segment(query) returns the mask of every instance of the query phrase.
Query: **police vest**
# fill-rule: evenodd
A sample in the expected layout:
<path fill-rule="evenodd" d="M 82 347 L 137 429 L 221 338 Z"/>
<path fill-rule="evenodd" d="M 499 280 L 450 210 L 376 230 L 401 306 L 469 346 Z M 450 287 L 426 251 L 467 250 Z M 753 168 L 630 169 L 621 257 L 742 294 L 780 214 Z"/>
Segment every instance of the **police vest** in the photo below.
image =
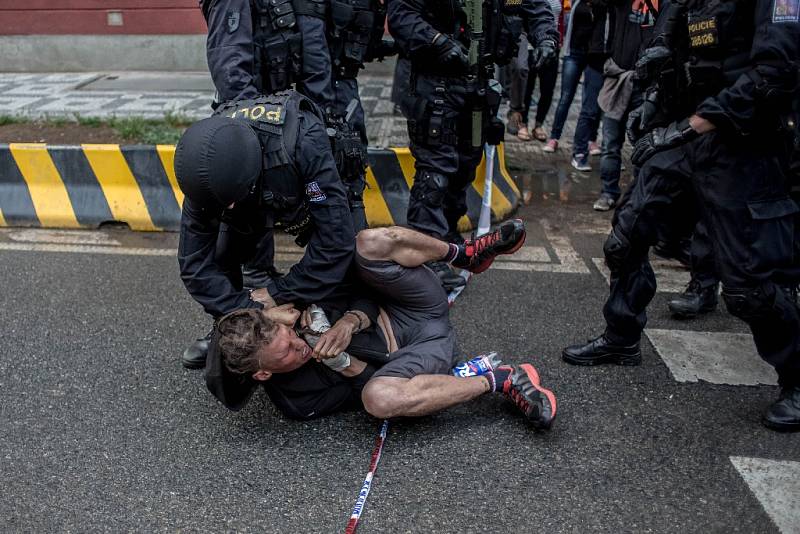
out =
<path fill-rule="evenodd" d="M 331 6 L 330 21 L 328 26 L 329 42 L 335 73 L 338 77 L 345 78 L 355 77 L 364 64 L 370 54 L 370 49 L 379 45 L 383 36 L 386 11 L 384 4 L 379 0 L 331 0 Z"/>
<path fill-rule="evenodd" d="M 694 0 L 687 2 L 686 36 L 688 47 L 685 62 L 686 83 L 697 100 L 715 94 L 722 88 L 734 82 L 744 70 L 749 68 L 749 57 L 755 31 L 755 0 Z"/>
<path fill-rule="evenodd" d="M 255 51 L 256 72 L 261 86 L 257 87 L 264 95 L 287 89 L 300 78 L 302 71 L 302 36 L 296 25 L 296 15 L 306 15 L 324 19 L 326 15 L 326 0 L 251 0 L 253 19 L 253 35 Z"/>
<path fill-rule="evenodd" d="M 319 111 L 310 100 L 293 90 L 289 90 L 254 99 L 229 102 L 219 107 L 214 114 L 246 121 L 257 134 L 262 148 L 262 172 L 256 187 L 256 194 L 254 198 L 260 208 L 268 210 L 274 218 L 275 226 L 295 235 L 307 230 L 312 224 L 306 199 L 304 177 L 297 173 L 294 156 L 299 130 L 299 114 L 303 111 L 310 111 L 319 117 Z"/>
<path fill-rule="evenodd" d="M 254 55 L 254 75 L 258 91 L 263 94 L 270 94 L 288 89 L 298 80 L 302 72 L 302 36 L 296 25 L 296 15 L 306 15 L 324 19 L 327 15 L 327 0 L 249 0 L 252 20 Z M 201 7 L 207 22 L 214 0 L 201 0 Z"/>

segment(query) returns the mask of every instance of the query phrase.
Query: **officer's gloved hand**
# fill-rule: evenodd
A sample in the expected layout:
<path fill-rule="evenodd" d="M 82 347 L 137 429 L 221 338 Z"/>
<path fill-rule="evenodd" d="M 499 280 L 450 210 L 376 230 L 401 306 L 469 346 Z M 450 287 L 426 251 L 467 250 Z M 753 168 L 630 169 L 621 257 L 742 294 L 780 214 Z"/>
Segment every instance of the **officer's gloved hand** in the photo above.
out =
<path fill-rule="evenodd" d="M 636 166 L 640 166 L 656 153 L 676 147 L 686 143 L 698 137 L 700 135 L 690 126 L 688 118 L 678 122 L 674 122 L 665 127 L 656 128 L 637 141 L 631 156 L 632 163 Z"/>
<path fill-rule="evenodd" d="M 654 89 L 647 92 L 643 103 L 637 108 L 630 112 L 627 124 L 626 133 L 629 141 L 633 146 L 649 130 L 658 111 L 658 91 Z"/>
<path fill-rule="evenodd" d="M 440 33 L 435 36 L 432 42 L 433 47 L 436 52 L 438 61 L 443 67 L 466 73 L 469 67 L 469 58 L 462 47 L 460 43 Z"/>
<path fill-rule="evenodd" d="M 644 50 L 637 61 L 634 68 L 636 80 L 644 82 L 652 82 L 658 73 L 672 56 L 672 52 L 666 46 L 654 46 Z"/>
<path fill-rule="evenodd" d="M 551 61 L 555 60 L 557 47 L 555 42 L 549 39 L 542 40 L 534 50 L 534 67 L 538 69 Z"/>
<path fill-rule="evenodd" d="M 392 37 L 384 36 L 376 47 L 370 59 L 381 61 L 384 59 L 398 54 L 399 48 L 396 42 Z"/>

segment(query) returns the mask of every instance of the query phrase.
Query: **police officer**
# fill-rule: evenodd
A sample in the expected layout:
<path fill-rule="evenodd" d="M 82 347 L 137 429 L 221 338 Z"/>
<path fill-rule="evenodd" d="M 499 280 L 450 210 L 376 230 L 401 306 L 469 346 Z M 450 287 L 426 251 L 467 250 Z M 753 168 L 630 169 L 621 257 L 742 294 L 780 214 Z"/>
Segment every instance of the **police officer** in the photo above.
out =
<path fill-rule="evenodd" d="M 355 245 L 346 194 L 336 170 L 322 116 L 314 104 L 294 90 L 248 100 L 240 100 L 220 106 L 212 117 L 199 121 L 188 128 L 177 146 L 175 160 L 176 177 L 185 197 L 182 214 L 178 257 L 182 280 L 193 297 L 215 319 L 236 309 L 287 303 L 309 303 L 324 300 L 340 285 L 350 265 Z M 243 288 L 241 265 L 252 257 L 259 242 L 273 227 L 295 235 L 298 245 L 307 245 L 304 257 L 283 277 L 270 280 L 266 286 L 249 292 Z M 204 366 L 207 345 L 187 350 L 183 358 L 184 367 L 197 368 Z"/>
<path fill-rule="evenodd" d="M 328 15 L 328 0 L 202 0 L 201 7 L 208 26 L 207 59 L 219 102 L 254 98 L 262 94 L 270 94 L 294 87 L 321 108 L 330 110 L 334 99 L 331 77 L 331 60 L 325 35 Z M 245 285 L 252 288 L 263 287 L 279 275 L 274 266 L 274 240 L 271 232 L 266 232 L 255 253 L 242 268 Z M 184 355 L 184 361 L 193 361 L 206 351 L 211 331 L 206 336 L 195 341 Z M 336 130 L 329 130 L 329 136 L 336 137 Z"/>
<path fill-rule="evenodd" d="M 208 24 L 207 55 L 210 70 L 221 102 L 272 93 L 293 87 L 310 99 L 324 111 L 338 172 L 347 186 L 356 231 L 366 227 L 363 202 L 364 179 L 366 164 L 366 131 L 355 78 L 364 61 L 385 57 L 394 47 L 382 42 L 385 10 L 380 0 L 204 0 L 201 5 Z M 271 264 L 272 253 L 270 240 L 259 255 L 259 263 Z M 245 268 L 249 276 L 254 277 L 253 269 Z M 350 113 L 350 103 L 356 99 Z"/>
<path fill-rule="evenodd" d="M 462 239 L 457 229 L 458 221 L 467 212 L 466 189 L 474 179 L 483 151 L 483 142 L 500 143 L 505 128 L 496 117 L 500 99 L 499 88 L 487 81 L 492 77 L 493 63 L 504 64 L 515 57 L 518 36 L 509 30 L 506 17 L 515 14 L 522 16 L 526 32 L 536 49 L 538 65 L 555 58 L 558 36 L 554 17 L 546 0 L 491 0 L 483 3 L 484 27 L 468 29 L 465 3 L 454 0 L 392 0 L 388 6 L 388 24 L 403 56 L 411 61 L 411 93 L 401 101 L 401 108 L 408 121 L 410 146 L 416 169 L 407 215 L 407 225 L 423 233 L 452 241 Z M 470 45 L 470 35 L 475 36 L 484 31 L 478 68 L 471 66 L 466 51 Z M 441 277 L 446 289 L 451 289 L 460 279 L 445 265 L 433 263 L 433 267 Z M 473 140 L 473 112 L 482 113 L 484 127 L 480 144 Z"/>
<path fill-rule="evenodd" d="M 338 137 L 334 143 L 334 154 L 341 177 L 347 189 L 356 232 L 368 227 L 364 210 L 363 195 L 367 162 L 367 137 L 364 111 L 359 97 L 357 79 L 358 72 L 364 68 L 364 63 L 382 59 L 397 53 L 392 39 L 384 39 L 384 28 L 386 20 L 386 9 L 383 0 L 331 0 L 330 17 L 328 24 L 328 41 L 332 62 L 333 104 L 331 122 L 342 125 L 335 130 Z"/>
<path fill-rule="evenodd" d="M 744 0 L 736 1 L 676 0 L 669 5 L 671 26 L 657 30 L 656 45 L 665 47 L 667 59 L 659 70 L 661 82 L 671 79 L 678 91 L 658 94 L 659 111 L 672 122 L 649 130 L 636 144 L 631 161 L 641 167 L 626 202 L 618 208 L 604 250 L 611 273 L 610 294 L 604 308 L 606 331 L 588 343 L 567 347 L 562 354 L 565 361 L 582 366 L 606 363 L 634 365 L 641 361 L 640 340 L 646 321 L 646 307 L 656 291 L 655 278 L 647 258 L 648 248 L 654 243 L 660 221 L 666 220 L 678 197 L 692 189 L 702 204 L 723 289 L 722 296 L 730 313 L 748 323 L 760 356 L 776 368 L 782 396 L 765 411 L 763 423 L 777 430 L 800 430 L 800 313 L 797 303 L 798 264 L 793 265 L 793 234 L 798 207 L 789 197 L 786 159 L 789 134 L 783 120 L 790 110 L 792 93 L 797 87 L 797 60 L 800 55 L 800 0 Z"/>

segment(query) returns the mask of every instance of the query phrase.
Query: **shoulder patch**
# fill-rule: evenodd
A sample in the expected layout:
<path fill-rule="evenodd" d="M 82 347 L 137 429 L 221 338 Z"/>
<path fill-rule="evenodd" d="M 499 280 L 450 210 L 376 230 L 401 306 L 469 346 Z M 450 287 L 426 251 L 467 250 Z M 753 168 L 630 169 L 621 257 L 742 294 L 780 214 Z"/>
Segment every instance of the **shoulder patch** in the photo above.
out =
<path fill-rule="evenodd" d="M 263 122 L 280 125 L 284 124 L 286 114 L 285 107 L 278 104 L 262 103 L 239 108 L 227 115 L 231 118 L 238 119 L 243 118 L 258 122 Z"/>
<path fill-rule="evenodd" d="M 772 23 L 787 23 L 800 21 L 800 0 L 774 0 L 772 19 Z"/>
<path fill-rule="evenodd" d="M 240 11 L 236 10 L 229 10 L 226 15 L 226 21 L 229 34 L 230 33 L 234 33 L 239 28 L 240 20 Z"/>
<path fill-rule="evenodd" d="M 325 201 L 327 197 L 320 187 L 316 181 L 306 184 L 306 194 L 310 202 L 320 202 Z"/>

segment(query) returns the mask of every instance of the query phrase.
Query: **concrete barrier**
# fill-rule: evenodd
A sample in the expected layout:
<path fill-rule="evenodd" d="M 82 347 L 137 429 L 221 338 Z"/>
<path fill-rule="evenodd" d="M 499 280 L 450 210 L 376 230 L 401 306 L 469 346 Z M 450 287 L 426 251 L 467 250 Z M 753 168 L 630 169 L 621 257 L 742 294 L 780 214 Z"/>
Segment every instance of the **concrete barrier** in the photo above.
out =
<path fill-rule="evenodd" d="M 95 228 L 106 223 L 127 223 L 132 230 L 147 231 L 174 231 L 178 229 L 183 195 L 178 187 L 173 169 L 174 145 L 108 145 L 50 146 L 43 144 L 0 144 L 0 226 L 15 226 L 61 228 Z M 405 223 L 410 188 L 413 182 L 414 162 L 407 148 L 370 149 L 365 202 L 368 221 L 371 227 Z M 492 200 L 493 219 L 502 220 L 515 210 L 520 197 L 519 190 L 505 169 L 502 145 L 496 159 Z M 479 166 L 475 182 L 467 192 L 468 214 L 459 222 L 460 230 L 466 231 L 477 226 L 484 185 L 485 161 Z"/>

